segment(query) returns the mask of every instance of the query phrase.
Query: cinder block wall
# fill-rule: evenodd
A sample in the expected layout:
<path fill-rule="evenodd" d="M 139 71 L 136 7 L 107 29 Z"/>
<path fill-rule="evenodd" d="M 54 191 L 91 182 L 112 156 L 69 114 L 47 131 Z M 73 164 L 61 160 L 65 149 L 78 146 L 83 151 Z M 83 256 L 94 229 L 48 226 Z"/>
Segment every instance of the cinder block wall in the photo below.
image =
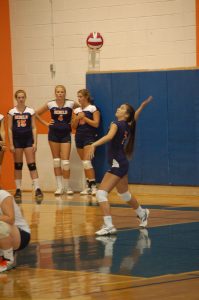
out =
<path fill-rule="evenodd" d="M 85 43 L 87 35 L 93 31 L 98 31 L 104 36 L 104 45 L 101 51 L 101 71 L 152 69 L 177 68 L 196 66 L 196 41 L 195 0 L 91 0 L 82 1 L 78 0 L 10 0 L 10 10 L 12 53 L 13 75 L 14 90 L 24 88 L 28 95 L 28 104 L 36 108 L 40 106 L 53 97 L 55 84 L 64 84 L 67 89 L 68 97 L 75 100 L 77 90 L 85 86 L 85 75 L 88 64 L 88 51 Z M 42 142 L 42 147 L 38 151 L 37 160 L 41 179 L 45 184 L 45 189 L 52 189 L 54 178 L 44 174 L 49 171 L 49 166 L 52 163 L 46 136 L 42 135 L 38 137 Z M 56 72 L 53 78 L 50 71 L 50 63 L 55 63 Z M 24 187 L 30 187 L 29 176 L 24 176 Z M 48 165 L 42 164 L 43 158 L 47 155 L 49 159 Z M 73 160 L 76 154 L 74 150 L 72 154 Z M 80 165 L 78 172 L 82 169 Z M 76 185 L 75 178 L 73 184 Z M 79 188 L 82 183 L 78 183 Z"/>

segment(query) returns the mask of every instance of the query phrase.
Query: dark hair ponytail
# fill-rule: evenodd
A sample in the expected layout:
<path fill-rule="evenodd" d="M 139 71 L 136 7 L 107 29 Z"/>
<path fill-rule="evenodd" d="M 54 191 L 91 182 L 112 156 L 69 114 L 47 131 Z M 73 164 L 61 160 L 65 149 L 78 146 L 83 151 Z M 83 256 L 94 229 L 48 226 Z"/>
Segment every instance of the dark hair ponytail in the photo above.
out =
<path fill-rule="evenodd" d="M 136 122 L 134 118 L 135 112 L 134 108 L 129 104 L 125 104 L 127 108 L 128 117 L 126 121 L 129 123 L 130 131 L 129 135 L 125 148 L 125 152 L 128 158 L 130 159 L 132 157 L 133 149 L 134 151 L 135 138 L 136 126 Z"/>

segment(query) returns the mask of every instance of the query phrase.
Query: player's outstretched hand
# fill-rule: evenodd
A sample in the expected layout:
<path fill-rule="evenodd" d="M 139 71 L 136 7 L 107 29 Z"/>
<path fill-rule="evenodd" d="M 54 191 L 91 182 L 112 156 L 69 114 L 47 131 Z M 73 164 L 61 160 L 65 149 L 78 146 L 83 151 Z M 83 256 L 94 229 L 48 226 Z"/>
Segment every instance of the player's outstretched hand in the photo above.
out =
<path fill-rule="evenodd" d="M 148 97 L 143 101 L 141 105 L 144 107 L 154 99 L 152 98 L 154 97 L 150 96 Z"/>

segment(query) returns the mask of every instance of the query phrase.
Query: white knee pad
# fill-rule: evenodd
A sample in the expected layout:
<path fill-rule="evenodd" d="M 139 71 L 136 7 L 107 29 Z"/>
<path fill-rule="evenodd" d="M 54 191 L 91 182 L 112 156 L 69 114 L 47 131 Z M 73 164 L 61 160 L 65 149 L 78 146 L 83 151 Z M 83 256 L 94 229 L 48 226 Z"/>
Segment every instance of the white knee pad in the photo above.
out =
<path fill-rule="evenodd" d="M 59 158 L 54 158 L 53 160 L 53 164 L 54 168 L 62 167 L 61 166 L 61 159 Z"/>
<path fill-rule="evenodd" d="M 119 192 L 118 194 L 122 200 L 127 202 L 131 200 L 131 194 L 128 190 L 127 192 L 120 194 Z"/>
<path fill-rule="evenodd" d="M 101 202 L 105 202 L 108 201 L 107 196 L 108 194 L 109 193 L 103 190 L 98 190 L 96 194 L 96 198 L 99 203 Z"/>
<path fill-rule="evenodd" d="M 90 160 L 83 160 L 82 163 L 85 170 L 93 168 L 92 164 Z"/>
<path fill-rule="evenodd" d="M 68 171 L 70 168 L 70 164 L 69 160 L 64 160 L 60 161 L 62 162 L 62 169 L 66 171 Z"/>

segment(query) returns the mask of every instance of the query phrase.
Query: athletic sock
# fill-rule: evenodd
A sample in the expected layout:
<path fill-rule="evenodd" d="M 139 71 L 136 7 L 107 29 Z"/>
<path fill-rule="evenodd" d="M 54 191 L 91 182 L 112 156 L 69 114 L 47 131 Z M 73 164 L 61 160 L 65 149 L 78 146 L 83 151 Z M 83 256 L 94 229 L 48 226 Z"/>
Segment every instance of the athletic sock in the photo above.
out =
<path fill-rule="evenodd" d="M 56 178 L 57 188 L 62 189 L 62 176 L 55 176 Z"/>
<path fill-rule="evenodd" d="M 22 180 L 20 179 L 15 179 L 16 190 L 17 189 L 21 189 L 21 184 Z"/>
<path fill-rule="evenodd" d="M 106 216 L 102 217 L 104 218 L 104 224 L 108 227 L 112 227 L 113 226 L 112 221 L 112 216 Z"/>
<path fill-rule="evenodd" d="M 39 179 L 37 178 L 32 180 L 33 185 L 35 192 L 39 187 L 40 189 L 39 183 Z"/>
<path fill-rule="evenodd" d="M 67 179 L 63 177 L 62 180 L 64 188 L 68 189 L 69 185 L 69 179 Z"/>

